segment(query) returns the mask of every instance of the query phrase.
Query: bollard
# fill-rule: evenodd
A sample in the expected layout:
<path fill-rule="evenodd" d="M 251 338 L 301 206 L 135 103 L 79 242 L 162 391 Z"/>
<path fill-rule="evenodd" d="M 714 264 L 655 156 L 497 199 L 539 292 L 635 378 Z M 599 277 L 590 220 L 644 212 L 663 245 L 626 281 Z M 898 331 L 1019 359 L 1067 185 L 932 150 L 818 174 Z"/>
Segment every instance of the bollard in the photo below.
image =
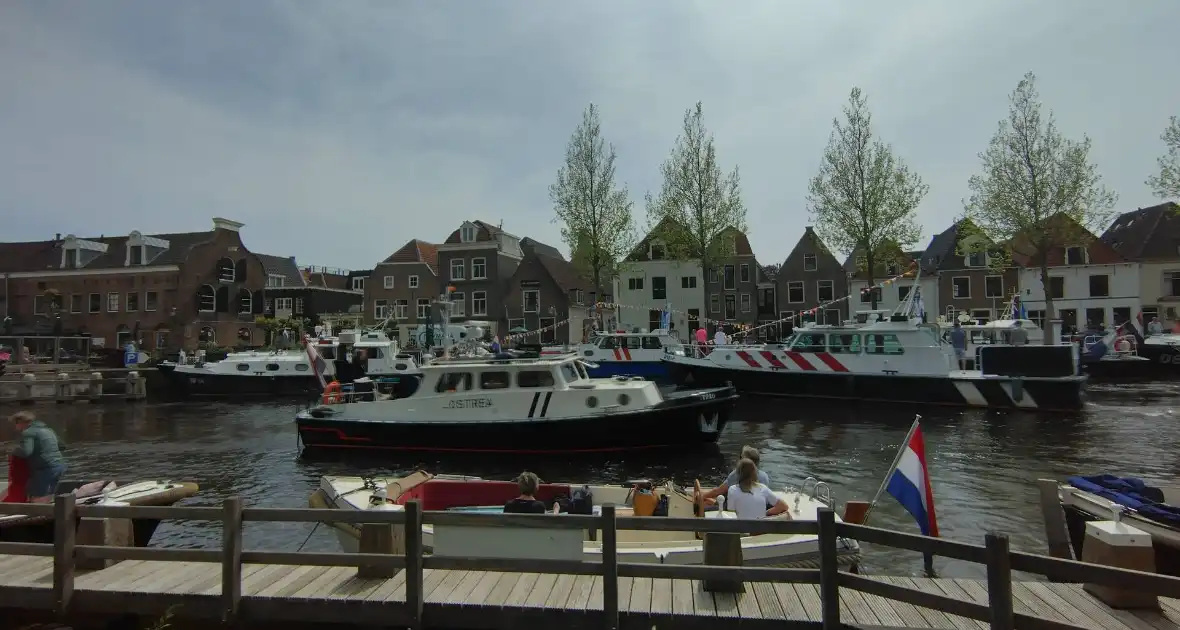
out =
<path fill-rule="evenodd" d="M 103 375 L 99 372 L 93 372 L 90 376 L 90 382 L 88 390 L 89 397 L 92 402 L 96 402 L 100 401 L 103 395 Z"/>
<path fill-rule="evenodd" d="M 32 373 L 23 373 L 18 388 L 18 397 L 20 404 L 33 404 L 34 400 L 34 390 L 36 382 L 36 376 Z"/>
<path fill-rule="evenodd" d="M 70 374 L 63 372 L 56 374 L 55 393 L 56 403 L 66 403 L 73 399 L 73 389 L 70 378 Z"/>
<path fill-rule="evenodd" d="M 127 375 L 125 383 L 125 398 L 129 401 L 137 400 L 142 398 L 141 393 L 144 390 L 141 376 L 138 371 L 130 371 Z"/>

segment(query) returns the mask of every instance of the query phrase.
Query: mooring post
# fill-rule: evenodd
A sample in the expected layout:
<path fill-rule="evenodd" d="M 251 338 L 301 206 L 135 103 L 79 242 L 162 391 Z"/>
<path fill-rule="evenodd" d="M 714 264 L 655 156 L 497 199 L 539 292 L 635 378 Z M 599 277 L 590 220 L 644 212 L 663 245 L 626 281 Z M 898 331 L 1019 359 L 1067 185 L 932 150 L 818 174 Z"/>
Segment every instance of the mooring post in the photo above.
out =
<path fill-rule="evenodd" d="M 1011 571 L 1009 551 L 1009 541 L 1006 535 L 990 533 L 985 536 L 987 564 L 987 586 L 992 630 L 1014 630 Z"/>

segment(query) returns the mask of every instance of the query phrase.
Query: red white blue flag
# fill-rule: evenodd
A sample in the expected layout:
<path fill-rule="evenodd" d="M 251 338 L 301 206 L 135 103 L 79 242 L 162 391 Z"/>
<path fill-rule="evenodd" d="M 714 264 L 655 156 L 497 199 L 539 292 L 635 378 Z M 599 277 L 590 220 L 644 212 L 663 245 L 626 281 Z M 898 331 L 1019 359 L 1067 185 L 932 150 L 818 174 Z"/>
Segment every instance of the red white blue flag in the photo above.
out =
<path fill-rule="evenodd" d="M 916 424 L 907 444 L 902 445 L 901 454 L 889 478 L 886 491 L 898 501 L 917 521 L 922 535 L 939 537 L 937 521 L 922 432 L 920 426 Z"/>

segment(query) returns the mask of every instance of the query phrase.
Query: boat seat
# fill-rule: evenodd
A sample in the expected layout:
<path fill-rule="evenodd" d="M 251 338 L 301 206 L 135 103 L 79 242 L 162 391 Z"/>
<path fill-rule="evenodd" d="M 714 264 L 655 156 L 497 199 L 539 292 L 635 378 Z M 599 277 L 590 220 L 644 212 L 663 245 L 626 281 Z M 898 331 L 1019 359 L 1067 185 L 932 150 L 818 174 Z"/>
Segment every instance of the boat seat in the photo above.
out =
<path fill-rule="evenodd" d="M 441 480 L 433 479 L 409 490 L 397 498 L 396 502 L 403 505 L 410 500 L 419 500 L 424 511 L 442 511 L 454 507 L 496 505 L 502 505 L 519 495 L 519 487 L 515 482 L 476 480 L 471 481 L 457 480 Z M 571 486 L 567 484 L 541 484 L 536 495 L 537 499 L 548 504 L 560 495 L 571 496 Z"/>

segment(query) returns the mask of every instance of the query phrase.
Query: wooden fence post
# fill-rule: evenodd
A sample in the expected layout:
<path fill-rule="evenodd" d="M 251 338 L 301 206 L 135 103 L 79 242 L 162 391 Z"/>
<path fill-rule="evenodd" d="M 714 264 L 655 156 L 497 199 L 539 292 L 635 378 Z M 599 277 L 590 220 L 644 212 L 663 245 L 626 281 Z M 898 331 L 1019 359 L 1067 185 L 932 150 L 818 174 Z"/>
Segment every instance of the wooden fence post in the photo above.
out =
<path fill-rule="evenodd" d="M 421 504 L 416 500 L 405 503 L 405 513 L 406 521 L 405 525 L 406 595 L 406 604 L 409 610 L 410 622 L 409 627 L 413 630 L 418 630 L 422 629 L 423 593 L 423 545 Z"/>
<path fill-rule="evenodd" d="M 234 496 L 226 499 L 223 504 L 222 591 L 222 622 L 231 625 L 236 618 L 240 603 L 242 582 L 241 578 L 242 568 L 241 558 L 242 550 L 242 497 Z"/>
<path fill-rule="evenodd" d="M 603 577 L 603 596 L 604 630 L 617 630 L 619 625 L 618 560 L 617 548 L 616 509 L 614 503 L 605 503 L 601 509 L 601 529 L 602 535 L 601 558 Z"/>
<path fill-rule="evenodd" d="M 1014 630 L 1011 572 L 1009 549 L 1009 541 L 1006 535 L 990 533 L 985 536 L 987 564 L 987 586 L 992 630 Z"/>
<path fill-rule="evenodd" d="M 54 524 L 53 590 L 56 613 L 63 618 L 67 613 L 71 603 L 74 587 L 75 568 L 74 561 L 76 537 L 76 524 L 77 518 L 75 496 L 70 492 L 56 495 L 53 506 Z"/>
<path fill-rule="evenodd" d="M 837 537 L 834 511 L 830 507 L 819 508 L 817 516 L 818 526 L 818 540 L 820 559 L 820 587 L 822 618 L 822 627 L 826 630 L 836 630 L 842 627 L 840 619 L 839 573 L 837 554 Z"/>

